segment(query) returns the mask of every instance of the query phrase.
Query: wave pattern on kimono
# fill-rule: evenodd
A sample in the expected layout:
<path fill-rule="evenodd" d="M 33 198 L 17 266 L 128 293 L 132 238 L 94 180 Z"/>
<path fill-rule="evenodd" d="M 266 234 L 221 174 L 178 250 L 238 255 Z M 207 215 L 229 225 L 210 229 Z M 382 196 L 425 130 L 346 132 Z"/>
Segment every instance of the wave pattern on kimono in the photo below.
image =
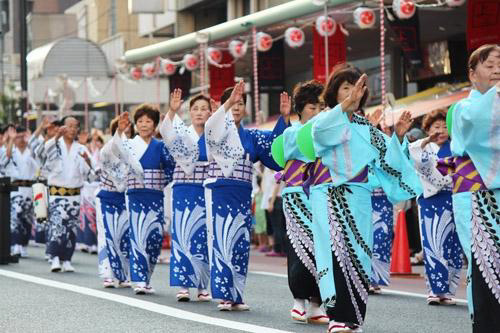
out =
<path fill-rule="evenodd" d="M 372 219 L 374 232 L 373 245 L 372 264 L 371 285 L 377 285 L 388 286 L 390 281 L 390 265 L 392 245 L 394 233 L 393 228 L 393 206 L 389 201 L 381 189 L 376 189 L 372 195 Z"/>
<path fill-rule="evenodd" d="M 201 183 L 199 185 L 186 183 L 184 184 L 175 184 L 173 187 L 173 202 L 174 218 L 172 222 L 172 244 L 170 268 L 170 285 L 173 286 L 191 287 L 203 289 L 208 288 L 209 280 L 209 265 L 207 241 L 206 213 L 205 206 L 204 189 Z"/>
<path fill-rule="evenodd" d="M 107 257 L 114 278 L 120 281 L 125 281 L 129 280 L 130 231 L 124 195 L 123 193 L 101 191 L 98 195 L 96 208 L 101 212 L 97 215 L 98 219 L 102 219 L 103 228 L 105 240 L 104 241 Z"/>
<path fill-rule="evenodd" d="M 418 200 L 420 211 L 419 217 L 427 285 L 430 294 L 446 297 L 445 296 L 454 296 L 459 282 L 462 263 L 462 251 L 456 230 L 452 207 L 451 191 L 452 187 L 452 176 L 441 174 L 438 168 L 440 158 L 445 158 L 451 156 L 450 144 L 447 140 L 440 146 L 432 142 L 422 147 L 423 138 L 409 145 L 409 154 L 413 161 L 425 192 Z"/>
<path fill-rule="evenodd" d="M 120 150 L 129 152 L 130 164 L 141 164 L 132 169 L 143 169 L 141 176 L 130 171 L 128 178 L 128 187 L 126 198 L 130 227 L 130 241 L 131 245 L 130 258 L 131 282 L 149 284 L 153 272 L 161 250 L 165 222 L 164 215 L 163 189 L 172 179 L 175 163 L 164 144 L 164 143 L 153 138 L 148 145 L 139 135 L 131 140 L 121 141 L 120 137 L 115 135 L 113 139 L 117 146 L 121 146 Z"/>
<path fill-rule="evenodd" d="M 60 260 L 65 261 L 71 260 L 75 247 L 77 226 L 79 222 L 80 196 L 61 196 L 51 195 L 49 198 L 49 207 L 50 225 L 48 233 L 47 253 L 53 257 L 59 257 Z"/>
<path fill-rule="evenodd" d="M 430 293 L 441 296 L 454 295 L 458 286 L 462 264 L 462 251 L 456 231 L 452 208 L 451 192 L 443 191 L 429 198 L 419 198 L 422 240 L 426 273 L 426 279 L 428 287 Z"/>
<path fill-rule="evenodd" d="M 27 246 L 31 236 L 31 230 L 35 219 L 34 216 L 32 196 L 32 190 L 28 187 L 21 187 L 16 191 L 10 193 L 11 213 L 11 245 L 16 245 Z"/>
<path fill-rule="evenodd" d="M 208 288 L 210 276 L 207 230 L 207 218 L 203 182 L 208 176 L 208 166 L 204 134 L 198 135 L 193 126 L 187 127 L 177 116 L 172 122 L 167 116 L 159 129 L 161 133 L 165 143 L 177 164 L 174 174 L 172 192 L 173 218 L 171 228 L 172 244 L 170 266 L 170 286 L 204 289 Z"/>
<path fill-rule="evenodd" d="M 253 163 L 260 161 L 265 165 L 275 170 L 279 170 L 279 166 L 273 160 L 271 154 L 271 145 L 273 140 L 284 131 L 287 126 L 282 118 L 279 119 L 273 131 L 264 131 L 240 127 L 236 128 L 231 112 L 226 112 L 222 106 L 218 111 L 214 113 L 205 125 L 205 132 L 207 148 L 207 156 L 214 160 L 209 166 L 209 177 L 204 184 L 206 190 L 205 194 L 209 224 L 208 229 L 211 255 L 211 288 L 213 298 L 239 303 L 243 303 L 243 293 L 248 267 L 250 244 L 250 235 L 252 218 L 251 213 L 251 200 Z"/>

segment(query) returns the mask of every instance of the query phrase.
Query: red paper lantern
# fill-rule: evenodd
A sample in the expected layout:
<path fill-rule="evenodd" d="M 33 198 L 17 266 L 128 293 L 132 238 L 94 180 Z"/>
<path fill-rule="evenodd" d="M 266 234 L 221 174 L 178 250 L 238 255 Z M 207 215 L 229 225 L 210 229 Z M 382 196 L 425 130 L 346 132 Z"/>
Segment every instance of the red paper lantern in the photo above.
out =
<path fill-rule="evenodd" d="M 322 37 L 327 36 L 331 36 L 335 33 L 337 25 L 334 19 L 330 17 L 329 16 L 325 18 L 325 16 L 319 16 L 316 20 L 315 25 L 316 29 L 318 32 Z"/>
<path fill-rule="evenodd" d="M 185 68 L 190 71 L 192 71 L 196 70 L 199 66 L 199 61 L 198 57 L 192 54 L 186 54 L 183 59 L 183 63 Z"/>
<path fill-rule="evenodd" d="M 270 50 L 272 47 L 273 41 L 271 35 L 268 34 L 263 32 L 259 32 L 256 36 L 257 42 L 257 50 L 261 52 L 265 52 Z"/>
<path fill-rule="evenodd" d="M 214 64 L 220 64 L 222 61 L 223 56 L 222 51 L 214 47 L 208 47 L 206 51 L 206 56 L 209 63 Z"/>
<path fill-rule="evenodd" d="M 130 75 L 134 80 L 138 80 L 142 78 L 143 72 L 142 68 L 140 67 L 132 67 L 130 71 Z"/>
<path fill-rule="evenodd" d="M 412 0 L 393 0 L 393 10 L 396 15 L 399 19 L 408 19 L 412 17 L 415 14 L 416 8 L 415 2 Z"/>
<path fill-rule="evenodd" d="M 305 36 L 304 32 L 300 29 L 295 27 L 289 27 L 285 32 L 285 40 L 290 47 L 295 48 L 301 47 L 305 42 Z"/>
<path fill-rule="evenodd" d="M 246 53 L 248 44 L 245 42 L 238 40 L 234 40 L 229 43 L 229 51 L 232 56 L 237 59 L 243 57 Z"/>
<path fill-rule="evenodd" d="M 375 24 L 376 21 L 376 17 L 374 12 L 372 9 L 364 7 L 358 7 L 354 12 L 354 21 L 358 26 L 359 28 L 364 29 L 372 28 Z"/>
<path fill-rule="evenodd" d="M 156 74 L 156 68 L 155 63 L 147 63 L 142 66 L 143 76 L 149 79 L 153 78 Z"/>
<path fill-rule="evenodd" d="M 177 68 L 177 65 L 170 60 L 168 59 L 161 59 L 160 65 L 162 73 L 168 76 L 172 75 L 176 72 Z"/>

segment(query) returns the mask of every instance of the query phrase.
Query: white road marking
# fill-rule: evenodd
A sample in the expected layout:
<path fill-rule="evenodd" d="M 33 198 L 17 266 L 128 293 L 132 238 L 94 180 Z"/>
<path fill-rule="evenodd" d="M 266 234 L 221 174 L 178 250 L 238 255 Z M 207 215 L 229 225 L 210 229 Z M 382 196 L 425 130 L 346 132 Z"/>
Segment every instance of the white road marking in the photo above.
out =
<path fill-rule="evenodd" d="M 68 291 L 84 295 L 119 303 L 168 316 L 190 321 L 248 332 L 261 333 L 261 332 L 278 333 L 292 333 L 290 332 L 271 328 L 218 318 L 211 317 L 167 306 L 130 297 L 118 295 L 102 291 L 71 284 L 45 279 L 30 275 L 0 269 L 0 275 L 11 278 Z"/>
<path fill-rule="evenodd" d="M 384 294 L 389 294 L 393 295 L 406 296 L 426 299 L 428 295 L 426 294 L 422 294 L 403 291 L 383 288 L 382 290 Z M 258 275 L 270 276 L 274 277 L 287 278 L 286 274 L 273 273 L 261 271 L 250 271 L 250 273 Z M 456 297 L 455 301 L 456 299 L 457 304 L 466 305 L 467 305 L 467 300 L 463 299 L 457 299 Z"/>

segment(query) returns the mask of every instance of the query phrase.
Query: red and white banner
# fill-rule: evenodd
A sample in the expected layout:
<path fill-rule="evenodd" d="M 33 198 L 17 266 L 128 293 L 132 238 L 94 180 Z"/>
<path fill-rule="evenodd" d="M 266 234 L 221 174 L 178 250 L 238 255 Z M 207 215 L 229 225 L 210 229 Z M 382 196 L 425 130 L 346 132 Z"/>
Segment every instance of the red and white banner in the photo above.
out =
<path fill-rule="evenodd" d="M 486 0 L 467 0 L 467 46 L 470 52 L 485 44 L 500 43 L 500 1 Z"/>
<path fill-rule="evenodd" d="M 336 65 L 340 63 L 346 62 L 346 43 L 345 36 L 339 28 L 332 36 L 328 37 L 328 55 L 329 73 L 331 73 L 331 69 Z M 320 35 L 313 26 L 313 69 L 314 79 L 324 83 L 325 81 L 325 44 L 324 37 Z"/>

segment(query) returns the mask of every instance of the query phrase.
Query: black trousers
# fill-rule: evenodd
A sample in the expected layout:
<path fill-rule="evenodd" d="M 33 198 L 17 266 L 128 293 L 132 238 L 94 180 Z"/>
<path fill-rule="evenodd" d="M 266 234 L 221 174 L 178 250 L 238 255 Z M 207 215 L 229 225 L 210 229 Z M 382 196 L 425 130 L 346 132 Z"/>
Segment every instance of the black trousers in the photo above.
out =
<path fill-rule="evenodd" d="M 472 293 L 473 309 L 474 313 L 472 318 L 473 322 L 473 333 L 493 333 L 500 332 L 500 302 L 496 299 L 486 283 L 481 271 L 477 265 L 476 260 L 472 259 L 470 265 L 472 265 Z"/>
<path fill-rule="evenodd" d="M 272 229 L 272 234 L 274 241 L 274 245 L 273 250 L 278 253 L 286 252 L 286 222 L 285 217 L 283 212 L 282 201 L 282 197 L 277 197 L 274 203 L 273 211 L 271 213 L 267 213 L 269 216 L 268 224 L 270 222 Z"/>

